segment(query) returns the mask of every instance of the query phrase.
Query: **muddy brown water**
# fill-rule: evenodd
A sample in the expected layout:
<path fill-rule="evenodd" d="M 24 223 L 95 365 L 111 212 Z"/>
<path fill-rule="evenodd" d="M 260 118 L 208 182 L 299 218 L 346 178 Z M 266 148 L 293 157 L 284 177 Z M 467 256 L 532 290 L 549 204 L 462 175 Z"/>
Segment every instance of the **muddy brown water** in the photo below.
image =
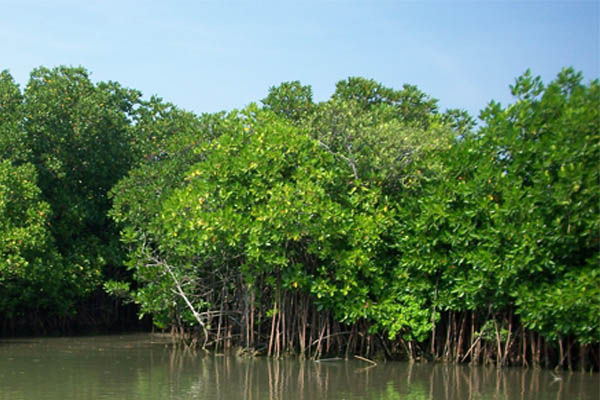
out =
<path fill-rule="evenodd" d="M 389 362 L 374 365 L 358 360 L 335 360 L 318 362 L 293 358 L 282 359 L 250 358 L 186 350 L 174 345 L 168 337 L 150 334 L 49 338 L 0 339 L 0 400 L 170 399 L 283 400 L 356 399 L 398 400 L 447 399 L 519 399 L 600 400 L 600 382 L 598 373 L 564 372 L 519 368 L 471 367 L 466 365 Z"/>

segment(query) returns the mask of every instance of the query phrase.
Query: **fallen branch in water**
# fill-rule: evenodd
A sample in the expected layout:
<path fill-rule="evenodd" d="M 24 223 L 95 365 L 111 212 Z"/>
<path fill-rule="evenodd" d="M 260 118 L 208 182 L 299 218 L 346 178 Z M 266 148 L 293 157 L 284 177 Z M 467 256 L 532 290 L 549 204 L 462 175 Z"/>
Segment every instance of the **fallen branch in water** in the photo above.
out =
<path fill-rule="evenodd" d="M 354 357 L 362 361 L 368 362 L 369 363 L 373 365 L 377 365 L 377 363 L 376 362 L 361 356 L 357 355 L 354 356 Z"/>

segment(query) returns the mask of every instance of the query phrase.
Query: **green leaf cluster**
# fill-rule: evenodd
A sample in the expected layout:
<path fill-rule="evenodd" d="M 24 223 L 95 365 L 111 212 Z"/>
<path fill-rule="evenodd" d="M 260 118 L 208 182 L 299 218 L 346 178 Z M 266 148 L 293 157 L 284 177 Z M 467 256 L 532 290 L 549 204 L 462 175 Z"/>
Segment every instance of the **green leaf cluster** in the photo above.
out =
<path fill-rule="evenodd" d="M 6 207 L 4 224 L 7 230 L 2 243 L 3 263 L 13 265 L 0 272 L 0 287 L 3 303 L 0 307 L 0 315 L 17 315 L 38 318 L 71 314 L 96 291 L 104 279 L 125 276 L 121 269 L 124 254 L 115 224 L 107 214 L 112 205 L 107 193 L 128 170 L 146 157 L 152 157 L 159 153 L 155 138 L 171 135 L 179 128 L 166 117 L 177 113 L 172 106 L 164 104 L 157 98 L 142 102 L 139 91 L 124 88 L 116 82 L 93 82 L 84 67 L 61 67 L 50 69 L 41 67 L 32 71 L 26 87 L 22 91 L 7 71 L 0 72 L 0 159 L 7 188 L 0 199 Z M 43 222 L 29 218 L 29 214 L 43 216 Z M 12 176 L 21 176 L 27 180 L 17 184 Z M 16 231 L 25 236 L 18 240 Z"/>
<path fill-rule="evenodd" d="M 50 205 L 41 199 L 41 192 L 37 185 L 37 175 L 32 164 L 14 165 L 9 160 L 1 160 L 0 165 L 0 285 L 2 292 L 0 299 L 0 310 L 8 316 L 17 316 L 21 314 L 24 306 L 33 306 L 40 309 L 47 307 L 67 313 L 70 304 L 65 302 L 61 294 L 61 290 L 68 290 L 69 285 L 77 285 L 76 279 L 62 265 L 62 260 L 56 249 L 49 227 L 51 212 Z"/>
<path fill-rule="evenodd" d="M 459 138 L 450 148 L 434 155 L 445 168 L 417 187 L 402 200 L 403 222 L 399 227 L 398 240 L 402 249 L 401 266 L 412 279 L 426 279 L 436 290 L 435 305 L 448 310 L 471 310 L 483 315 L 514 309 L 525 326 L 552 340 L 570 336 L 583 343 L 597 342 L 600 338 L 599 324 L 600 306 L 598 292 L 600 285 L 597 274 L 598 258 L 599 206 L 598 143 L 600 101 L 598 81 L 583 85 L 581 75 L 565 68 L 547 87 L 528 72 L 517 79 L 512 90 L 518 101 L 505 108 L 493 102 L 480 114 L 484 124 L 477 132 Z"/>

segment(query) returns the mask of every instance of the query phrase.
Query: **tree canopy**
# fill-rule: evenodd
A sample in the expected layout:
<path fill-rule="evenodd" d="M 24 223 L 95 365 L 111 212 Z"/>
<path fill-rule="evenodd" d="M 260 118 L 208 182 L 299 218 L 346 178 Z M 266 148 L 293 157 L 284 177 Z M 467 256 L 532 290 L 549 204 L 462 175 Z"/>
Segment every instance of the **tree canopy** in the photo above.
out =
<path fill-rule="evenodd" d="M 294 80 L 269 89 L 261 105 L 251 104 L 241 110 L 197 116 L 155 97 L 143 101 L 141 93 L 112 82 L 93 82 L 84 68 L 37 68 L 22 91 L 7 71 L 0 73 L 0 313 L 13 318 L 30 312 L 63 315 L 74 314 L 78 304 L 103 290 L 134 304 L 160 328 L 176 327 L 208 347 L 224 347 L 233 343 L 275 356 L 287 351 L 314 357 L 332 353 L 438 358 L 505 365 L 528 364 L 598 366 L 591 355 L 600 340 L 599 216 L 599 150 L 600 100 L 598 80 L 584 83 L 581 75 L 568 67 L 547 85 L 527 71 L 510 88 L 516 101 L 506 107 L 493 101 L 481 112 L 479 126 L 464 110 L 439 110 L 437 101 L 408 83 L 399 90 L 355 76 L 339 82 L 329 100 L 314 103 L 311 87 Z"/>

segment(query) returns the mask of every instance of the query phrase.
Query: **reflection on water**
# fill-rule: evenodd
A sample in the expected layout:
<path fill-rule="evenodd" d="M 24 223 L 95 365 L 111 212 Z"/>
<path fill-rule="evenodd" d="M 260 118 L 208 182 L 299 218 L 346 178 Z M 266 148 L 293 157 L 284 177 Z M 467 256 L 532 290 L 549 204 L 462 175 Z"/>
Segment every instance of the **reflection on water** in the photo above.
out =
<path fill-rule="evenodd" d="M 580 373 L 553 373 L 541 370 L 503 369 L 435 364 L 381 363 L 375 366 L 357 360 L 316 362 L 309 360 L 286 359 L 276 360 L 263 358 L 251 359 L 180 349 L 166 337 L 144 334 L 139 335 L 36 339 L 0 340 L 0 400 L 43 399 L 244 399 L 252 400 L 300 399 L 375 399 L 379 400 L 466 399 L 598 399 L 598 374 Z"/>

